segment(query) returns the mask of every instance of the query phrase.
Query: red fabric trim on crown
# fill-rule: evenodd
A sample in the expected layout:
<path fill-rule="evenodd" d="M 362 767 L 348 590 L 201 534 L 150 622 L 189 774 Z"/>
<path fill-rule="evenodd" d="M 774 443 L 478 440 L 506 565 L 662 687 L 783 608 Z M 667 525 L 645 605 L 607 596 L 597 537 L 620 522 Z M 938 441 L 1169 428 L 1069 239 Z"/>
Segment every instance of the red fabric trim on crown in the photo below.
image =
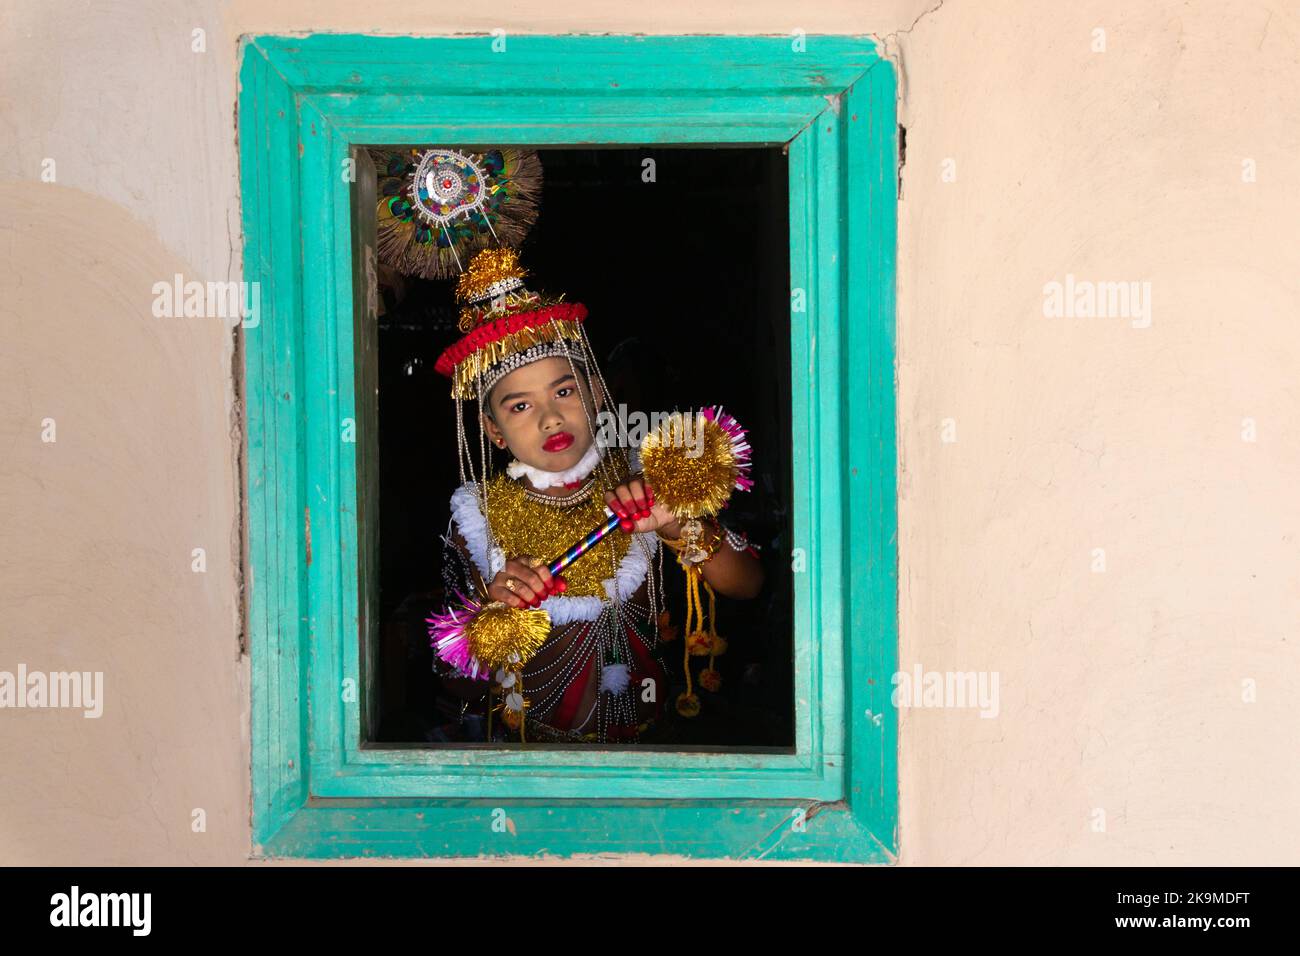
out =
<path fill-rule="evenodd" d="M 524 329 L 546 325 L 553 319 L 559 321 L 582 321 L 587 315 L 587 308 L 580 302 L 561 302 L 539 309 L 524 311 L 501 317 L 489 323 L 479 326 L 443 352 L 438 359 L 435 366 L 436 372 L 451 378 L 456 366 L 475 351 L 510 334 Z"/>

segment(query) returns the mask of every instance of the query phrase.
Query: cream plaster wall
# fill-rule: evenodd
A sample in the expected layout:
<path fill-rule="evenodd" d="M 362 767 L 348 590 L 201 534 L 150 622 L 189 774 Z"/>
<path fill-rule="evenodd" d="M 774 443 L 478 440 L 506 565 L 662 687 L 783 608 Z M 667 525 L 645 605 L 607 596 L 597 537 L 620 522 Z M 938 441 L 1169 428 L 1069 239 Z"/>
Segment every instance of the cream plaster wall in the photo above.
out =
<path fill-rule="evenodd" d="M 239 650 L 238 419 L 231 338 L 219 321 L 152 318 L 150 285 L 177 272 L 203 279 L 239 278 L 239 206 L 234 127 L 236 37 L 243 33 L 326 31 L 437 34 L 474 32 L 875 33 L 899 61 L 908 149 L 900 210 L 899 349 L 901 659 L 904 669 L 997 671 L 1001 710 L 994 720 L 960 709 L 905 710 L 901 724 L 902 862 L 909 864 L 1299 863 L 1300 730 L 1289 704 L 1300 674 L 1297 656 L 1300 312 L 1300 7 L 1293 3 L 934 2 L 500 3 L 489 18 L 443 21 L 407 2 L 20 2 L 0 14 L 0 443 L 0 669 L 104 670 L 106 710 L 98 721 L 68 711 L 0 710 L 0 863 L 244 863 L 248 851 L 248 667 Z M 1079 280 L 1151 282 L 1151 320 L 1044 317 L 1043 284 L 1071 274 Z M 208 52 L 191 52 L 193 29 L 206 30 Z M 56 183 L 40 182 L 44 159 L 56 160 Z M 194 809 L 206 812 L 206 833 L 191 832 Z M 57 442 L 41 442 L 44 419 L 54 419 Z M 191 570 L 193 549 L 205 549 L 206 572 Z M 1106 52 L 1091 51 L 1096 27 L 1105 29 Z M 1244 159 L 1254 160 L 1258 181 L 1243 182 Z"/>

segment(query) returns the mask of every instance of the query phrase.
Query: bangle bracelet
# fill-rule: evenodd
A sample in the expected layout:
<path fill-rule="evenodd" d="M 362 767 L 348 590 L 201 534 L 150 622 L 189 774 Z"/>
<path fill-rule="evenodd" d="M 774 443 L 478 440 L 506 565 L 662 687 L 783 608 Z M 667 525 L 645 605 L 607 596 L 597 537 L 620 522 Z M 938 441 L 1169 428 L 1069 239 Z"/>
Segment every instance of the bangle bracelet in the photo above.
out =
<path fill-rule="evenodd" d="M 675 550 L 679 549 L 685 545 L 685 541 L 682 537 L 674 538 L 668 538 L 656 531 L 656 533 L 660 540 L 666 545 Z"/>
<path fill-rule="evenodd" d="M 698 519 L 690 519 L 682 524 L 683 536 L 678 539 L 663 539 L 666 545 L 678 553 L 678 563 L 683 566 L 703 564 L 712 558 L 718 551 L 723 541 L 723 532 L 717 522 L 712 520 L 705 522 Z"/>

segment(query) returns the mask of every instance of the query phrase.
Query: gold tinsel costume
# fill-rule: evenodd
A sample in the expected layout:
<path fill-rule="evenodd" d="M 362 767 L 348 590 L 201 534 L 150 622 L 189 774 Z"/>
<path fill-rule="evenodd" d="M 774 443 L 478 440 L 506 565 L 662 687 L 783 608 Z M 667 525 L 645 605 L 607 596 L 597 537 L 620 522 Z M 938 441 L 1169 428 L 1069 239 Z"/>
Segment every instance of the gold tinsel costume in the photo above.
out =
<path fill-rule="evenodd" d="M 580 388 L 586 420 L 565 423 L 587 431 L 592 468 L 576 480 L 576 494 L 559 499 L 540 494 L 524 479 L 495 474 L 482 428 L 483 403 L 495 384 L 513 369 L 545 358 L 560 357 L 613 403 L 582 326 L 586 307 L 526 288 L 516 252 L 504 247 L 477 252 L 457 284 L 462 338 L 439 357 L 436 370 L 449 377 L 458 407 L 458 457 L 462 484 L 452 498 L 452 522 L 447 539 L 448 589 L 481 593 L 507 560 L 525 556 L 552 561 L 609 516 L 603 495 L 632 476 L 636 456 L 621 448 L 599 449 L 597 415 Z M 545 599 L 540 606 L 550 615 L 551 634 L 533 654 L 495 674 L 493 694 L 500 692 L 500 719 L 524 739 L 634 742 L 663 711 L 668 678 L 657 648 L 663 590 L 653 571 L 662 553 L 655 533 L 630 534 L 608 533 L 563 573 L 568 589 Z M 468 441 L 465 425 L 467 411 L 480 422 L 478 442 Z"/>
<path fill-rule="evenodd" d="M 527 288 L 516 251 L 499 243 L 474 253 L 457 281 L 461 338 L 440 355 L 435 369 L 449 378 L 455 402 L 460 486 L 453 495 L 444 574 L 449 591 L 467 595 L 465 607 L 429 619 L 438 655 L 459 673 L 477 680 L 496 669 L 492 696 L 499 692 L 501 721 L 521 736 L 553 740 L 634 741 L 664 710 L 668 687 L 658 639 L 673 632 L 663 607 L 662 550 L 657 534 L 608 533 L 592 546 L 588 537 L 610 514 L 603 495 L 639 470 L 638 452 L 598 445 L 597 411 L 588 400 L 598 390 L 609 407 L 617 407 L 584 331 L 585 305 Z M 446 269 L 446 255 L 421 245 L 438 226 L 454 259 L 482 236 L 456 228 L 461 216 L 496 236 L 494 208 L 504 215 L 509 205 L 488 201 L 513 182 L 521 199 L 536 196 L 529 166 L 513 153 L 463 154 L 453 149 L 420 153 L 418 169 L 430 174 L 391 188 L 390 213 L 415 223 L 411 233 L 404 219 L 392 231 L 397 267 Z M 486 398 L 503 377 L 526 364 L 554 357 L 566 359 L 576 381 L 587 381 L 592 391 L 578 388 L 590 444 L 579 463 L 563 473 L 550 473 L 515 461 L 510 470 L 522 480 L 494 474 L 483 422 Z M 662 483 L 684 495 L 679 517 L 717 514 L 733 485 L 745 487 L 748 453 L 740 427 L 721 426 L 710 416 L 712 430 L 702 461 L 678 468 L 666 446 L 646 445 L 647 462 L 664 463 Z M 709 555 L 701 549 L 700 523 L 693 518 L 684 522 L 684 540 L 671 543 L 687 573 L 686 653 L 710 657 L 701 685 L 716 690 L 719 679 L 711 664 L 726 645 L 706 621 L 701 589 L 707 592 L 710 622 L 714 597 L 697 564 Z M 581 556 L 563 572 L 568 589 L 545 598 L 539 610 L 515 610 L 487 599 L 486 587 L 509 559 L 551 562 L 576 544 Z M 688 717 L 699 711 L 686 660 L 686 692 L 677 698 L 676 711 Z M 470 442 L 464 420 L 468 412 L 479 424 L 478 442 Z M 525 229 L 535 209 L 525 204 L 515 225 Z M 575 491 L 558 497 L 538 490 L 562 487 Z"/>

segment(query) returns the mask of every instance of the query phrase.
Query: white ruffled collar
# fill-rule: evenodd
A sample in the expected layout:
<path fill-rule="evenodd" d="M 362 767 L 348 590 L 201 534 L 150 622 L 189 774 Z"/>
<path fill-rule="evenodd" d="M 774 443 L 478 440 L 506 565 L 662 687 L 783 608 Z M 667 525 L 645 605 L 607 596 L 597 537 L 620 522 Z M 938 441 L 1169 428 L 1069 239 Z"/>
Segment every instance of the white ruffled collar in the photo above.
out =
<path fill-rule="evenodd" d="M 517 479 L 525 475 L 536 490 L 543 492 L 552 487 L 563 486 L 583 480 L 589 476 L 600 462 L 603 456 L 598 442 L 593 442 L 578 462 L 569 469 L 558 472 L 545 471 L 526 464 L 515 458 L 506 468 L 509 477 Z"/>

